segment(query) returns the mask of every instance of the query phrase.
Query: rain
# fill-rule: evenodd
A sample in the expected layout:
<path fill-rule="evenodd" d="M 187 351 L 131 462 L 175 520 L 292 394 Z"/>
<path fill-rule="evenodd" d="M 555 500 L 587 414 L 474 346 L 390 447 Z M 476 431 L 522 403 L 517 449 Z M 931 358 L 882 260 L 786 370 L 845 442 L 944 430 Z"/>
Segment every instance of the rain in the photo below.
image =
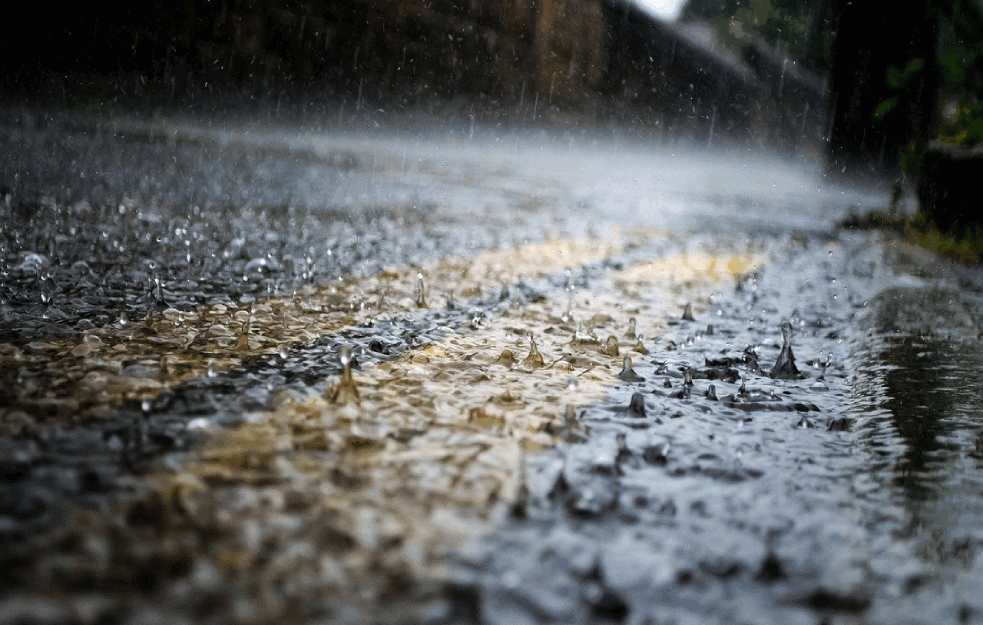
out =
<path fill-rule="evenodd" d="M 19 623 L 636 623 L 970 623 L 983 621 L 983 387 L 983 288 L 973 196 L 983 65 L 983 8 L 929 0 L 887 11 L 844 3 L 615 0 L 510 2 L 219 0 L 109 10 L 31 6 L 22 49 L 5 41 L 0 152 L 0 625 Z"/>

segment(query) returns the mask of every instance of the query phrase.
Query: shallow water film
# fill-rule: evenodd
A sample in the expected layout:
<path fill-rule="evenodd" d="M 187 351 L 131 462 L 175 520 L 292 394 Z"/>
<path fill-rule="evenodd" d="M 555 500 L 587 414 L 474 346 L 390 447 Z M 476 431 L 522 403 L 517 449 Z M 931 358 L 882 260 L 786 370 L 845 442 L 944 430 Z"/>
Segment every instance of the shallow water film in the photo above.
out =
<path fill-rule="evenodd" d="M 983 621 L 983 398 L 979 374 L 983 279 L 880 232 L 838 229 L 834 223 L 885 198 L 831 187 L 807 163 L 746 153 L 673 153 L 609 136 L 457 133 L 324 133 L 298 127 L 83 119 L 11 110 L 0 124 L 2 199 L 0 215 L 0 623 L 785 623 L 967 623 Z"/>

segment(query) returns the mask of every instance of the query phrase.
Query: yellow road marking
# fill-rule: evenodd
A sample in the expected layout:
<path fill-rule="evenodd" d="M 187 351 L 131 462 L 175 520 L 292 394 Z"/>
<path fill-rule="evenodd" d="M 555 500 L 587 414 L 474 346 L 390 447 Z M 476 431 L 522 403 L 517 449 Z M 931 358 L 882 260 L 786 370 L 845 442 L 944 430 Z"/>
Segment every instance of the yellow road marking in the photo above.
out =
<path fill-rule="evenodd" d="M 583 425 L 564 417 L 565 405 L 581 406 L 602 401 L 639 337 L 626 336 L 632 318 L 648 346 L 689 300 L 699 312 L 711 293 L 763 262 L 758 256 L 691 253 L 656 258 L 607 275 L 589 290 L 573 291 L 571 299 L 512 306 L 478 329 L 467 328 L 356 374 L 357 395 L 331 392 L 308 397 L 281 396 L 275 410 L 246 415 L 241 427 L 208 432 L 184 459 L 146 475 L 148 490 L 114 512 L 115 520 L 78 510 L 64 527 L 92 541 L 115 545 L 84 565 L 111 572 L 115 562 L 192 561 L 193 569 L 242 588 L 251 599 L 250 618 L 258 623 L 281 616 L 293 597 L 332 596 L 336 607 L 371 618 L 379 597 L 396 598 L 440 578 L 442 556 L 466 539 L 488 531 L 520 495 L 525 455 L 555 444 L 565 434 L 583 432 Z M 338 331 L 379 313 L 417 310 L 417 273 L 423 273 L 434 306 L 441 287 L 461 293 L 582 266 L 622 250 L 625 240 L 557 241 L 486 252 L 473 259 L 446 259 L 425 268 L 392 269 L 375 276 L 302 291 L 295 297 L 266 299 L 248 309 L 231 304 L 210 306 L 191 312 L 168 311 L 149 326 L 140 321 L 125 329 L 95 331 L 73 340 L 51 338 L 22 352 L 8 345 L 0 350 L 4 365 L 48 365 L 53 383 L 40 396 L 75 403 L 92 417 L 127 398 L 151 397 L 166 387 L 206 373 L 209 361 L 223 367 Z M 238 331 L 248 320 L 253 331 L 246 337 Z M 273 584 L 282 591 L 274 596 L 263 591 Z"/>
<path fill-rule="evenodd" d="M 153 473 L 149 493 L 118 513 L 138 517 L 154 527 L 158 540 L 149 547 L 146 535 L 124 523 L 108 525 L 86 516 L 86 535 L 114 533 L 120 552 L 132 558 L 168 557 L 178 545 L 194 544 L 192 558 L 227 582 L 240 584 L 255 601 L 251 615 L 258 622 L 280 615 L 291 596 L 334 596 L 334 606 L 371 618 L 379 599 L 412 592 L 441 576 L 442 556 L 466 539 L 488 531 L 519 496 L 524 454 L 555 444 L 563 428 L 581 428 L 580 423 L 563 423 L 564 406 L 601 401 L 637 339 L 624 336 L 632 316 L 638 331 L 651 339 L 663 329 L 662 320 L 679 316 L 683 302 L 691 300 L 698 309 L 711 291 L 732 284 L 733 277 L 758 265 L 762 259 L 740 255 L 687 254 L 664 257 L 614 272 L 593 290 L 577 292 L 569 312 L 566 302 L 548 301 L 510 308 L 484 328 L 449 335 L 391 361 L 355 373 L 359 398 L 333 404 L 331 392 L 307 398 L 284 396 L 275 410 L 248 415 L 243 426 L 207 436 L 182 464 Z M 540 248 L 519 248 L 490 256 L 477 274 L 498 279 L 521 266 L 539 263 Z M 578 264 L 604 250 L 589 241 L 586 251 L 565 243 Z M 275 582 L 286 598 L 261 592 Z M 575 340 L 579 323 L 582 337 L 593 331 L 600 340 Z M 529 358 L 533 338 L 543 362 Z M 391 273 L 399 284 L 412 270 Z M 516 263 L 510 270 L 500 255 L 511 256 Z M 408 298 L 413 287 L 404 287 L 399 294 Z"/>

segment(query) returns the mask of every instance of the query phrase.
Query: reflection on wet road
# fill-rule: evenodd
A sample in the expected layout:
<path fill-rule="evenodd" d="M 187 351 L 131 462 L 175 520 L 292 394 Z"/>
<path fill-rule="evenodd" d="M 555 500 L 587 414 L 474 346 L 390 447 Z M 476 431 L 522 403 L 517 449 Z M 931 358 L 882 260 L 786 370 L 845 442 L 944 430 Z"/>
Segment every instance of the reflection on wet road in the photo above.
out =
<path fill-rule="evenodd" d="M 983 617 L 979 588 L 983 531 L 979 320 L 948 266 L 881 233 L 833 230 L 831 220 L 878 198 L 823 188 L 804 166 L 744 155 L 673 154 L 588 136 L 394 137 L 348 136 L 137 123 L 93 125 L 33 118 L 2 127 L 10 194 L 2 209 L 0 452 L 0 623 L 186 620 L 218 622 L 651 623 L 971 622 Z"/>

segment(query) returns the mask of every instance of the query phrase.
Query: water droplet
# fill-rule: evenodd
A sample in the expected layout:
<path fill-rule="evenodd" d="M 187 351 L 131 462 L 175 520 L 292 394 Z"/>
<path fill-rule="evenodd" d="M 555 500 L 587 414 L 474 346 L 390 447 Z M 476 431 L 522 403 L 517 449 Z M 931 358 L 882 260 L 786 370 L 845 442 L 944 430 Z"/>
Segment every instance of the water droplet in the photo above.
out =
<path fill-rule="evenodd" d="M 695 321 L 693 314 L 692 309 L 691 303 L 687 302 L 685 306 L 681 319 L 685 321 Z"/>
<path fill-rule="evenodd" d="M 537 345 L 532 335 L 530 335 L 530 354 L 524 359 L 523 364 L 528 367 L 533 368 L 540 368 L 545 366 L 545 362 L 543 357 L 540 353 Z"/>
<path fill-rule="evenodd" d="M 792 335 L 793 331 L 791 323 L 787 321 L 781 325 L 783 345 L 779 356 L 769 374 L 773 379 L 800 379 L 801 375 L 795 364 L 792 348 Z"/>
<path fill-rule="evenodd" d="M 511 369 L 515 365 L 515 360 L 514 353 L 509 349 L 504 349 L 498 358 L 493 364 L 500 365 Z"/>
<path fill-rule="evenodd" d="M 236 346 L 238 350 L 243 351 L 248 350 L 250 346 L 249 343 L 249 336 L 252 316 L 251 313 L 243 323 L 242 329 L 237 338 Z"/>
<path fill-rule="evenodd" d="M 329 386 L 326 391 L 326 395 L 330 402 L 335 404 L 360 403 L 360 395 L 352 374 L 352 354 L 349 346 L 342 346 L 339 352 L 339 359 L 344 368 L 339 382 L 333 386 Z"/>
<path fill-rule="evenodd" d="M 210 378 L 215 378 L 217 375 L 217 364 L 215 360 L 211 359 L 208 362 L 207 376 Z"/>
<path fill-rule="evenodd" d="M 636 337 L 636 317 L 630 317 L 627 331 L 625 333 L 625 337 L 630 339 Z"/>
<path fill-rule="evenodd" d="M 576 391 L 577 387 L 578 387 L 578 383 L 577 379 L 573 376 L 568 376 L 567 381 L 566 387 L 567 391 L 572 392 Z"/>
<path fill-rule="evenodd" d="M 620 355 L 619 350 L 617 337 L 610 335 L 607 339 L 604 346 L 600 351 L 604 354 L 609 356 L 616 357 Z"/>
<path fill-rule="evenodd" d="M 281 344 L 279 348 L 279 352 L 278 353 L 281 360 L 286 360 L 286 359 L 288 355 L 288 350 L 286 345 L 285 344 Z"/>
<path fill-rule="evenodd" d="M 705 393 L 705 397 L 709 400 L 714 401 L 718 400 L 716 393 L 715 385 L 710 384 L 706 392 Z"/>
<path fill-rule="evenodd" d="M 686 386 L 692 386 L 693 384 L 692 371 L 692 367 L 687 367 L 683 373 L 683 384 Z"/>
<path fill-rule="evenodd" d="M 144 414 L 149 413 L 152 407 L 152 401 L 148 398 L 146 398 L 141 401 L 141 409 Z"/>
<path fill-rule="evenodd" d="M 618 379 L 624 382 L 633 383 L 644 381 L 644 378 L 636 374 L 636 373 L 633 369 L 633 364 L 630 356 L 625 355 L 623 359 L 623 367 L 621 371 L 618 375 Z"/>
<path fill-rule="evenodd" d="M 425 298 L 425 292 L 426 290 L 424 281 L 424 277 L 422 273 L 418 273 L 417 276 L 416 301 L 415 301 L 417 308 L 429 308 Z"/>

